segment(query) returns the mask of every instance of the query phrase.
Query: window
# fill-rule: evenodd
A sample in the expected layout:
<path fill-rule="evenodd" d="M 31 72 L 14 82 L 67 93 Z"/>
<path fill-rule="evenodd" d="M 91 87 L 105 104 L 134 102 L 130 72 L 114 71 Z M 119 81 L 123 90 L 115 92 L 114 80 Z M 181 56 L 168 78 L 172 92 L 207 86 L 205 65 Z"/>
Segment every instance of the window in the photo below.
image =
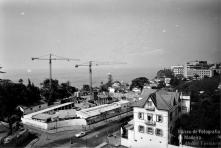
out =
<path fill-rule="evenodd" d="M 162 130 L 157 128 L 155 131 L 155 134 L 158 136 L 163 136 L 163 134 Z"/>
<path fill-rule="evenodd" d="M 138 119 L 142 119 L 143 121 L 143 115 L 144 117 L 143 113 L 139 112 L 138 115 Z"/>
<path fill-rule="evenodd" d="M 147 114 L 147 119 L 148 121 L 152 121 L 153 119 L 153 115 L 151 114 Z"/>
<path fill-rule="evenodd" d="M 162 115 L 156 115 L 156 121 L 159 122 L 163 122 L 163 118 Z"/>
<path fill-rule="evenodd" d="M 153 128 L 149 127 L 147 127 L 147 133 L 149 134 L 153 134 Z"/>
<path fill-rule="evenodd" d="M 148 101 L 147 103 L 147 107 L 148 105 L 149 107 L 152 106 L 152 102 L 150 101 Z"/>
<path fill-rule="evenodd" d="M 140 126 L 139 125 L 138 130 L 140 133 L 144 133 L 144 126 Z"/>

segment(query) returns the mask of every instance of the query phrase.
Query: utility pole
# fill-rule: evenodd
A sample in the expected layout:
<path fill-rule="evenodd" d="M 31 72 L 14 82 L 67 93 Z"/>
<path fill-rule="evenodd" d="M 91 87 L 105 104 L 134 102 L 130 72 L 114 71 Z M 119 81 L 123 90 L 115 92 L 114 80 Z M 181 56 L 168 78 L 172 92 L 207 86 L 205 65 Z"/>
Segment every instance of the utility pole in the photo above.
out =
<path fill-rule="evenodd" d="M 33 57 L 30 59 L 35 60 L 48 60 L 49 62 L 49 90 L 50 88 L 49 92 L 50 90 L 49 95 L 49 101 L 51 101 L 52 89 L 52 60 L 59 60 L 74 61 L 80 61 L 80 59 L 64 58 L 66 57 L 57 56 L 50 53 L 51 54 L 49 54 L 49 58 L 43 58 L 46 56 L 48 56 L 48 55 L 43 56 L 39 57 Z M 55 58 L 52 58 L 53 55 Z"/>

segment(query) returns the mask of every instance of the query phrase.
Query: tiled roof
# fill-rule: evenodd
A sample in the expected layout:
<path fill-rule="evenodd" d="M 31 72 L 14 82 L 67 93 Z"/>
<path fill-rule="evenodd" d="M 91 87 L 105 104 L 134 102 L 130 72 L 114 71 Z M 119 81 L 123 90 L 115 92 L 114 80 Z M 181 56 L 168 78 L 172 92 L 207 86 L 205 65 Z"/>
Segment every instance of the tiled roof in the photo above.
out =
<path fill-rule="evenodd" d="M 141 100 L 134 102 L 132 106 L 135 107 L 143 107 L 149 97 L 152 93 L 156 92 L 156 90 L 147 88 L 144 88 L 142 91 L 141 96 L 140 94 L 140 98 L 143 98 Z"/>
<path fill-rule="evenodd" d="M 157 91 L 154 89 L 144 88 L 142 91 L 141 96 L 140 94 L 140 98 L 145 98 L 149 97 L 149 95 Z"/>
<path fill-rule="evenodd" d="M 178 103 L 179 93 L 177 92 L 170 92 L 163 90 L 159 90 L 154 92 L 147 95 L 147 94 L 142 97 L 144 99 L 138 100 L 140 101 L 135 102 L 133 106 L 136 107 L 144 107 L 145 104 L 148 99 L 150 98 L 153 102 L 157 109 L 162 110 L 167 110 L 167 111 L 171 109 L 172 107 Z"/>
<path fill-rule="evenodd" d="M 143 107 L 146 102 L 148 98 L 147 96 L 146 98 L 144 98 L 138 101 L 133 102 L 132 106 L 135 107 Z"/>

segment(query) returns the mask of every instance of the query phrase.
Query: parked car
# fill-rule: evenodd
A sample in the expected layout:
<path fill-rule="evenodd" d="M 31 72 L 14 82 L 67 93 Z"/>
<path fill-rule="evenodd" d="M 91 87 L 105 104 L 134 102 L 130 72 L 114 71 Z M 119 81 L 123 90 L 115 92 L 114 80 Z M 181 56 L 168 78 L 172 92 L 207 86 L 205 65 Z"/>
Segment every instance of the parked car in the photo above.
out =
<path fill-rule="evenodd" d="M 81 137 L 86 135 L 86 132 L 82 131 L 80 132 L 76 134 L 75 133 L 75 137 Z"/>

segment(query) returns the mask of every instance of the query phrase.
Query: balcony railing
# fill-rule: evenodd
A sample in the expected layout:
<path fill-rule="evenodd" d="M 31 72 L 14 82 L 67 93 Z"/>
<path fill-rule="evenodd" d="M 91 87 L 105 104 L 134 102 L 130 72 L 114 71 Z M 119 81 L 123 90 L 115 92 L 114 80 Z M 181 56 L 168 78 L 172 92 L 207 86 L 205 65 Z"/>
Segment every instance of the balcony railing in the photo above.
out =
<path fill-rule="evenodd" d="M 156 124 L 156 122 L 154 121 L 145 121 L 146 126 L 147 125 L 151 125 L 155 126 Z"/>
<path fill-rule="evenodd" d="M 155 107 L 153 106 L 145 106 L 145 109 L 151 111 L 155 111 Z"/>

